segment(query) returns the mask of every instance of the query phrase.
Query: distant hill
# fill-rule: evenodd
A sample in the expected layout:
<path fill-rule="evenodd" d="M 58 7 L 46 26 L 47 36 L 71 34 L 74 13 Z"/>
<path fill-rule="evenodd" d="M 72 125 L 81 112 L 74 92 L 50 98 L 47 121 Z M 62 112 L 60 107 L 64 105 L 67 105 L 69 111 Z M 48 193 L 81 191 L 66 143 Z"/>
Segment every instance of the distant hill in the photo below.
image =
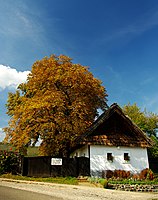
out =
<path fill-rule="evenodd" d="M 39 156 L 39 147 L 28 147 L 27 152 L 27 156 L 33 157 L 34 156 Z"/>
<path fill-rule="evenodd" d="M 27 152 L 27 156 L 33 157 L 34 156 L 39 156 L 39 147 L 28 147 Z M 15 148 L 8 144 L 3 144 L 5 143 L 0 142 L 0 150 L 11 151 L 15 152 L 16 151 Z"/>
<path fill-rule="evenodd" d="M 15 151 L 15 148 L 10 145 L 2 143 L 1 141 L 0 143 L 0 150 L 13 151 Z"/>

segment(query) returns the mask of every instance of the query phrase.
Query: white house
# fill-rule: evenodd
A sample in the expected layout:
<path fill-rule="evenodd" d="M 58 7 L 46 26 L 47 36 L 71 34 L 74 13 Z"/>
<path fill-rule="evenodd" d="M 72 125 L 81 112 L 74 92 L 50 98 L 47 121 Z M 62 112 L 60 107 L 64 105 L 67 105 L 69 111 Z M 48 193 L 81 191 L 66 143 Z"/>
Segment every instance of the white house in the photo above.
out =
<path fill-rule="evenodd" d="M 116 104 L 112 104 L 109 109 L 102 114 L 94 123 L 89 129 L 86 133 L 77 138 L 75 147 L 71 157 L 77 156 L 78 157 L 84 156 L 90 158 L 90 168 L 91 176 L 96 176 L 101 177 L 103 171 L 110 170 L 114 171 L 115 170 L 121 170 L 130 171 L 133 173 L 138 173 L 142 170 L 149 167 L 147 151 L 147 147 L 150 147 L 152 144 L 150 140 L 145 133 L 140 130 L 130 119 L 129 117 L 125 115 L 120 107 Z"/>

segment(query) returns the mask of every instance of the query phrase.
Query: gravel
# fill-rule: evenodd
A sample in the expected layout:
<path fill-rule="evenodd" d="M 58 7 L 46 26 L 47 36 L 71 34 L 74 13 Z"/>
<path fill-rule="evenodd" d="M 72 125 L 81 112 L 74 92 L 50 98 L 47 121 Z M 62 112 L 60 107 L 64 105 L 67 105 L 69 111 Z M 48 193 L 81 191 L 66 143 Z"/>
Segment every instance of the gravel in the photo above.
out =
<path fill-rule="evenodd" d="M 153 193 L 131 192 L 121 191 L 111 190 L 100 188 L 87 186 L 79 185 L 75 186 L 73 185 L 57 184 L 49 183 L 37 182 L 29 181 L 13 180 L 0 178 L 0 185 L 19 189 L 24 190 L 30 191 L 57 197 L 61 198 L 65 200 L 116 200 L 138 200 L 136 199 L 143 200 L 158 200 L 158 193 Z"/>

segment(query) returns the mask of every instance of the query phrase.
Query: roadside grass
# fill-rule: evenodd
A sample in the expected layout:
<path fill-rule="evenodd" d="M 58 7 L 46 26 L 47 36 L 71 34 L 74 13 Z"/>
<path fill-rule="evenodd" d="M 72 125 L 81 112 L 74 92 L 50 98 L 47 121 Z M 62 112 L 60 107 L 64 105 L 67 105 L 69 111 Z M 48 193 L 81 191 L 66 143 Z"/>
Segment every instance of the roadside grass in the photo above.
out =
<path fill-rule="evenodd" d="M 43 182 L 53 183 L 64 184 L 74 185 L 78 185 L 78 181 L 77 178 L 71 177 L 55 177 L 43 178 L 39 177 L 41 178 L 35 177 L 29 177 L 17 175 L 7 174 L 2 174 L 4 175 L 0 175 L 0 178 L 4 178 L 18 180 L 30 181 Z"/>
<path fill-rule="evenodd" d="M 51 177 L 47 178 L 35 177 L 29 177 L 18 175 L 6 174 L 2 174 L 4 175 L 0 175 L 0 178 L 4 178 L 8 179 L 19 180 L 27 181 L 42 182 L 52 183 L 63 184 L 76 185 L 81 184 L 79 180 L 77 178 L 73 177 Z M 109 180 L 101 178 L 102 179 L 89 177 L 87 180 L 87 184 L 88 182 L 91 186 L 93 185 L 97 187 L 101 187 L 106 188 L 108 187 L 108 184 L 122 184 L 139 185 L 158 185 L 158 178 L 155 179 L 151 181 L 152 180 L 132 180 L 128 179 L 116 180 Z"/>

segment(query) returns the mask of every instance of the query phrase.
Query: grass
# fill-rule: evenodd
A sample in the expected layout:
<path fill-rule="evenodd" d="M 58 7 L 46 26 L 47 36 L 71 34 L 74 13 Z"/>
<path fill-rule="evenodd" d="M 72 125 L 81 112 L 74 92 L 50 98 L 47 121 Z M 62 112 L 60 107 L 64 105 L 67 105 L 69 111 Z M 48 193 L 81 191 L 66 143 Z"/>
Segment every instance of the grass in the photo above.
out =
<path fill-rule="evenodd" d="M 59 177 L 53 178 L 55 177 L 44 178 L 28 177 L 16 175 L 8 174 L 2 174 L 4 175 L 0 175 L 0 178 L 4 178 L 18 180 L 30 181 L 43 182 L 53 183 L 64 184 L 76 185 L 78 184 L 78 180 L 76 178 L 72 177 Z"/>
<path fill-rule="evenodd" d="M 4 178 L 18 180 L 30 181 L 41 182 L 54 183 L 61 184 L 78 185 L 79 183 L 79 181 L 74 177 L 51 177 L 47 178 L 29 177 L 17 175 L 7 174 L 2 174 L 4 175 L 0 175 L 0 178 Z M 103 187 L 103 188 L 107 188 L 107 185 L 110 184 L 122 184 L 139 185 L 154 185 L 152 184 L 158 185 L 158 180 L 157 178 L 151 181 L 149 180 L 141 180 L 143 181 L 136 180 L 136 181 L 128 179 L 118 180 L 110 180 L 95 178 L 90 178 L 89 176 L 88 181 L 90 184 L 98 186 L 99 185 Z"/>

